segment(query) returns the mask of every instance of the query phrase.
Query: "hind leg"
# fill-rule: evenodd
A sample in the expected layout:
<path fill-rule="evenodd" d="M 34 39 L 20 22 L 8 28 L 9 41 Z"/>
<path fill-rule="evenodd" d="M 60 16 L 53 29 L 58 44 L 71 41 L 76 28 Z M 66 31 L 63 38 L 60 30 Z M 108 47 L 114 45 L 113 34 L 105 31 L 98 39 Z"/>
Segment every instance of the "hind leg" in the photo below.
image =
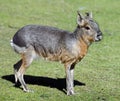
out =
<path fill-rule="evenodd" d="M 22 64 L 22 59 L 15 64 L 14 65 L 14 70 L 15 80 L 16 85 L 18 80 L 17 73 L 20 68 Z"/>
<path fill-rule="evenodd" d="M 28 89 L 24 80 L 24 76 L 23 78 L 25 72 L 27 68 L 28 66 L 29 68 L 29 66 L 32 62 L 34 58 L 34 53 L 35 53 L 33 49 L 29 48 L 31 49 L 27 49 L 29 50 L 24 53 L 22 55 L 21 53 L 22 59 L 19 61 L 14 65 L 15 79 L 16 83 L 19 79 L 20 84 L 21 82 L 22 87 L 25 92 L 30 92 L 30 90 Z"/>

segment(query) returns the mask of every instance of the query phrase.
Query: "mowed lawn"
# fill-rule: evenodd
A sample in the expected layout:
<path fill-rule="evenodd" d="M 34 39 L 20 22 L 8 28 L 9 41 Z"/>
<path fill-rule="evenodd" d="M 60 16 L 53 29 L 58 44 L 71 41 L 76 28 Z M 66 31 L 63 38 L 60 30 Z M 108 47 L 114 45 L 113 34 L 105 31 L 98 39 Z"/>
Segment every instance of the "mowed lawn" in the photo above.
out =
<path fill-rule="evenodd" d="M 61 0 L 0 0 L 0 101 L 120 101 L 120 0 Z M 77 10 L 80 10 L 84 15 L 84 12 L 91 11 L 93 12 L 93 17 L 99 24 L 104 36 L 102 41 L 97 43 L 93 43 L 90 47 L 88 53 L 82 61 L 76 65 L 74 77 L 75 91 L 76 95 L 72 96 L 67 96 L 65 92 L 66 92 L 65 87 L 65 75 L 64 66 L 58 62 L 54 62 L 46 61 L 39 59 L 33 62 L 32 64 L 26 72 L 24 77 L 28 87 L 32 89 L 35 93 L 27 93 L 23 92 L 21 88 L 14 86 L 13 66 L 21 57 L 15 53 L 11 48 L 9 43 L 11 39 L 17 30 L 22 27 L 29 24 L 34 24 L 47 25 L 52 26 L 71 31 L 71 32 L 75 30 L 76 26 L 76 22 Z"/>

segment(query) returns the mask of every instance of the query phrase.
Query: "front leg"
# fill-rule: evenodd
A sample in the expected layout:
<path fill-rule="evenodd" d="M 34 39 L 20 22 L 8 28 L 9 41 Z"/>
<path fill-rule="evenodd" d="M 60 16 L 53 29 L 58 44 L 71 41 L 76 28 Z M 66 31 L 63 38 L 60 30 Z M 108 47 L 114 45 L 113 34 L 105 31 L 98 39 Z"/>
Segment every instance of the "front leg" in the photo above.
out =
<path fill-rule="evenodd" d="M 65 66 L 66 70 L 66 83 L 67 95 L 73 95 L 74 93 L 74 79 L 73 81 L 74 77 L 74 68 L 75 64 L 71 64 L 73 65 L 67 65 Z"/>

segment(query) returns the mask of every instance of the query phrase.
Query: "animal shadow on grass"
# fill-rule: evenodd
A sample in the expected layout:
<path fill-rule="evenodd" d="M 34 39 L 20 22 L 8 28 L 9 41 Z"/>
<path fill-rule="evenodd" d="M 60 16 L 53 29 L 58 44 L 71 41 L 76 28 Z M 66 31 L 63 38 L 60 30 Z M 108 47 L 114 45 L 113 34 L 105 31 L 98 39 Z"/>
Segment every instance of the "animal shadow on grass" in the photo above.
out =
<path fill-rule="evenodd" d="M 26 83 L 26 84 L 30 84 L 44 86 L 52 88 L 55 88 L 65 93 L 67 92 L 65 92 L 66 90 L 66 79 L 64 78 L 52 78 L 46 77 L 36 76 L 24 75 L 24 79 Z M 14 75 L 10 74 L 12 75 L 8 75 L 2 76 L 2 80 L 3 79 L 7 80 L 13 83 L 15 83 Z M 76 80 L 74 80 L 74 86 L 77 86 L 75 85 L 80 86 L 85 86 L 85 83 L 80 82 Z M 20 88 L 20 86 L 21 86 L 19 82 L 13 86 L 16 86 L 14 87 Z"/>

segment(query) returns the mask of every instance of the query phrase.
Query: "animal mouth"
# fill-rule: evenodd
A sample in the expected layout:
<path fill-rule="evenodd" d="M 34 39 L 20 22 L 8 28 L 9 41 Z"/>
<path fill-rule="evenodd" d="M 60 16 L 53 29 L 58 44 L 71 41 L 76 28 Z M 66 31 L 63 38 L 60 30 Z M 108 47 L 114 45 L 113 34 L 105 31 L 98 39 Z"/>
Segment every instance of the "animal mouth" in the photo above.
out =
<path fill-rule="evenodd" d="M 102 39 L 102 34 L 100 34 L 95 37 L 95 42 L 101 41 Z"/>

